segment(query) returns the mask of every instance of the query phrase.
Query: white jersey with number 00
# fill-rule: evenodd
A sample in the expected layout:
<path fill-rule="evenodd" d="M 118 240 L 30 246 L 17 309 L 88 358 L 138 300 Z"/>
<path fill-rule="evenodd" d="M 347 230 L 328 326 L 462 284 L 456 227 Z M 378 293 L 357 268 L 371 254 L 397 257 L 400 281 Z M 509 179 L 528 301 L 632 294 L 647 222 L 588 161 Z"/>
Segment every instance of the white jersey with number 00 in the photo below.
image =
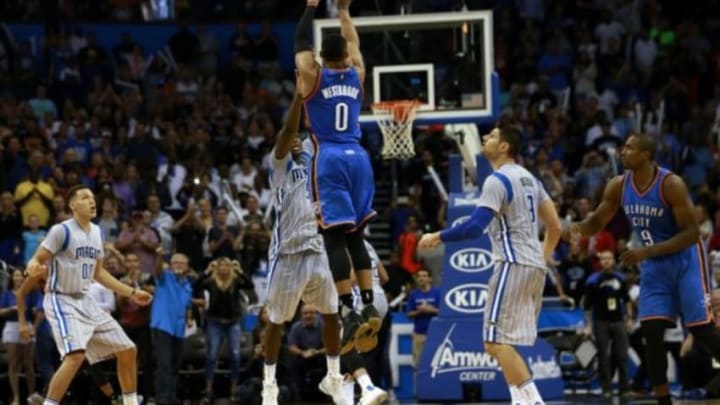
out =
<path fill-rule="evenodd" d="M 95 268 L 98 260 L 102 260 L 104 253 L 102 230 L 96 225 L 92 223 L 88 232 L 82 229 L 78 222 L 74 219 L 69 219 L 51 227 L 46 237 L 42 242 L 41 246 L 51 252 L 53 256 L 48 264 L 49 274 L 48 291 L 66 294 L 76 294 L 86 292 L 93 280 Z"/>

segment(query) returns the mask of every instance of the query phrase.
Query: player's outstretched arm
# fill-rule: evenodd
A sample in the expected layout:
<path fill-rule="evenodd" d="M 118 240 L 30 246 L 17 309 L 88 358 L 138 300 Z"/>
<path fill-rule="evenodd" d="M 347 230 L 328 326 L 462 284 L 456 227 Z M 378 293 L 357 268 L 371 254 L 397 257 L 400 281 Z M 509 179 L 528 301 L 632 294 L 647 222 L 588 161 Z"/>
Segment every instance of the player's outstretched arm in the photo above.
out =
<path fill-rule="evenodd" d="M 572 234 L 580 234 L 584 236 L 590 236 L 596 234 L 606 226 L 614 216 L 620 207 L 622 188 L 624 175 L 613 177 L 607 185 L 603 193 L 601 202 L 596 208 L 585 220 L 571 224 L 565 231 L 567 238 L 572 237 Z"/>
<path fill-rule="evenodd" d="M 454 242 L 479 237 L 490 223 L 494 217 L 495 213 L 492 209 L 486 206 L 477 206 L 473 211 L 469 219 L 462 223 L 453 226 L 442 231 L 423 235 L 418 243 L 419 249 L 432 248 L 439 245 L 444 242 Z"/>
<path fill-rule="evenodd" d="M 152 295 L 145 291 L 140 289 L 134 288 L 119 281 L 105 269 L 102 263 L 103 260 L 98 260 L 96 266 L 94 273 L 94 278 L 97 282 L 111 290 L 122 297 L 128 297 L 137 304 L 142 305 L 148 305 L 152 299 Z"/>
<path fill-rule="evenodd" d="M 298 90 L 296 92 L 288 111 L 284 125 L 280 131 L 279 131 L 274 154 L 275 158 L 279 160 L 284 159 L 287 154 L 289 153 L 295 139 L 298 134 L 300 125 L 300 121 L 302 113 L 302 100 Z"/>
<path fill-rule="evenodd" d="M 562 225 L 556 210 L 554 202 L 551 199 L 547 199 L 542 202 L 538 208 L 539 217 L 545 226 L 545 234 L 543 244 L 543 251 L 546 262 L 550 263 L 562 233 Z"/>
<path fill-rule="evenodd" d="M 298 24 L 295 35 L 295 59 L 296 65 L 300 78 L 299 83 L 301 95 L 306 96 L 312 91 L 319 74 L 318 67 L 311 42 L 313 21 L 319 0 L 307 0 L 307 6 Z"/>
<path fill-rule="evenodd" d="M 360 77 L 364 82 L 365 74 L 365 67 L 364 62 L 360 48 L 360 41 L 359 36 L 350 16 L 349 8 L 351 1 L 349 0 L 338 0 L 337 4 L 338 10 L 338 14 L 341 24 L 341 34 L 347 42 L 348 55 L 353 65 L 358 71 Z"/>

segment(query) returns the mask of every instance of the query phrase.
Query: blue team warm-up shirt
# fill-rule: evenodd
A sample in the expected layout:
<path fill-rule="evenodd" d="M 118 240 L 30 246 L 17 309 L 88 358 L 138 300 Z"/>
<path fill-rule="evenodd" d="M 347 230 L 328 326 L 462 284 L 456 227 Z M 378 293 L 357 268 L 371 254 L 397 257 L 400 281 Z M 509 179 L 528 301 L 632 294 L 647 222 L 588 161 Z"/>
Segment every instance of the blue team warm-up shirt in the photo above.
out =
<path fill-rule="evenodd" d="M 439 308 L 441 300 L 441 294 L 439 289 L 435 288 L 432 288 L 426 292 L 416 289 L 411 292 L 407 301 L 406 312 L 410 312 L 415 310 L 424 303 L 430 304 L 436 308 Z M 431 319 L 436 315 L 427 314 L 423 313 L 413 318 L 414 324 L 414 328 L 413 333 L 426 335 L 427 333 Z"/>
<path fill-rule="evenodd" d="M 640 263 L 641 277 L 639 304 L 639 319 L 665 319 L 674 323 L 678 314 L 682 315 L 685 323 L 690 326 L 709 322 L 711 318 L 710 314 L 707 263 L 704 248 L 698 239 L 697 243 L 681 251 L 668 255 L 652 257 Z M 674 237 L 680 230 L 672 211 L 672 207 L 668 205 L 663 194 L 663 183 L 672 173 L 665 168 L 657 167 L 654 179 L 646 190 L 638 190 L 633 180 L 632 172 L 627 172 L 624 179 L 621 204 L 637 241 L 646 246 L 656 244 Z"/>

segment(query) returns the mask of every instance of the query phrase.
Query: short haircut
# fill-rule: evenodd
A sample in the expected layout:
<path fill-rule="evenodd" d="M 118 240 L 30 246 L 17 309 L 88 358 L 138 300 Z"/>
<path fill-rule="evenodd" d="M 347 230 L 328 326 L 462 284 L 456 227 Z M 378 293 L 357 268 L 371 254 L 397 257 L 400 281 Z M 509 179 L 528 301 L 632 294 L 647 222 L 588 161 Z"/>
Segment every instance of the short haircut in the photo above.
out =
<path fill-rule="evenodd" d="M 644 133 L 631 134 L 637 140 L 637 146 L 640 151 L 647 152 L 649 155 L 650 160 L 654 160 L 657 149 L 657 143 L 654 137 Z"/>
<path fill-rule="evenodd" d="M 338 34 L 332 34 L 323 37 L 320 54 L 320 55 L 324 60 L 334 62 L 341 61 L 346 58 L 347 50 L 347 42 L 345 38 Z"/>
<path fill-rule="evenodd" d="M 423 268 L 421 268 L 415 273 L 418 274 L 422 272 L 424 272 L 426 273 L 428 277 L 432 278 L 432 274 L 431 274 L 429 269 Z"/>
<path fill-rule="evenodd" d="M 91 189 L 87 186 L 83 184 L 78 184 L 73 186 L 68 190 L 67 194 L 67 198 L 68 204 L 73 199 L 80 190 L 86 189 L 90 190 Z"/>
<path fill-rule="evenodd" d="M 522 138 L 522 133 L 520 128 L 516 125 L 509 123 L 503 123 L 498 126 L 499 134 L 500 138 L 502 142 L 506 142 L 509 146 L 508 151 L 508 156 L 514 158 L 520 153 Z"/>

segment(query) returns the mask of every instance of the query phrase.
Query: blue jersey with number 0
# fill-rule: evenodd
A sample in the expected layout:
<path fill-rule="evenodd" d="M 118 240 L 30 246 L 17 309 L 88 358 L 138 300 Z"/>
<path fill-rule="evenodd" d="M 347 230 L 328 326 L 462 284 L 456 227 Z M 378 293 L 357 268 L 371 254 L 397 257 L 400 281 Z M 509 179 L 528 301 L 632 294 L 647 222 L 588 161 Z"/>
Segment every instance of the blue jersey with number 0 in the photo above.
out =
<path fill-rule="evenodd" d="M 679 232 L 671 207 L 665 203 L 662 186 L 667 176 L 671 174 L 670 170 L 658 167 L 650 186 L 642 192 L 638 191 L 633 180 L 632 172 L 628 171 L 625 177 L 623 185 L 622 206 L 627 218 L 630 223 L 635 234 L 643 245 L 651 245 L 670 239 Z"/>
<path fill-rule="evenodd" d="M 356 69 L 352 67 L 345 69 L 331 69 L 323 67 L 320 71 L 317 83 L 311 94 L 306 98 L 305 105 L 309 125 L 317 140 L 321 143 L 359 143 L 361 136 L 359 121 L 363 94 L 362 83 Z"/>

